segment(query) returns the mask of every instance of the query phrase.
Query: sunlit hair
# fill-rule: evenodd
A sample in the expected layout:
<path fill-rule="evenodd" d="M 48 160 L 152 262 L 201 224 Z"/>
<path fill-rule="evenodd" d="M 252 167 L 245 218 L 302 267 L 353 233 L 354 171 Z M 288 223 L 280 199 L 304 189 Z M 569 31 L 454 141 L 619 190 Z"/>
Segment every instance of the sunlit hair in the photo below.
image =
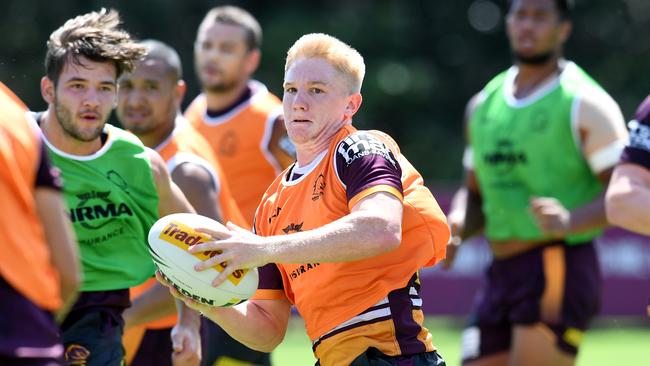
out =
<path fill-rule="evenodd" d="M 351 92 L 360 92 L 365 72 L 365 66 L 363 57 L 355 49 L 336 38 L 332 36 L 320 33 L 313 33 L 305 35 L 298 39 L 288 51 L 285 66 L 285 73 L 289 70 L 290 66 L 298 59 L 305 58 L 321 58 L 327 61 L 348 79 Z"/>
<path fill-rule="evenodd" d="M 258 22 L 250 13 L 243 9 L 235 6 L 220 6 L 211 9 L 206 15 L 199 26 L 199 31 L 205 27 L 210 26 L 215 23 L 220 23 L 238 26 L 244 29 L 246 36 L 246 45 L 248 50 L 258 49 L 261 47 L 262 39 L 262 32 L 260 24 Z"/>
<path fill-rule="evenodd" d="M 152 39 L 149 39 L 138 42 L 146 48 L 147 53 L 145 57 L 142 61 L 153 60 L 161 61 L 165 66 L 166 70 L 174 81 L 179 81 L 182 77 L 182 66 L 179 54 L 175 49 L 163 42 Z"/>
<path fill-rule="evenodd" d="M 145 55 L 145 48 L 135 42 L 127 32 L 117 27 L 121 24 L 118 12 L 114 10 L 109 11 L 103 8 L 98 12 L 93 12 L 78 16 L 65 22 L 66 23 L 52 33 L 48 41 L 45 62 L 47 77 L 56 84 L 61 73 L 66 63 L 71 62 L 81 66 L 81 56 L 96 62 L 111 62 L 115 65 L 118 78 L 124 71 L 132 71 L 135 62 Z"/>

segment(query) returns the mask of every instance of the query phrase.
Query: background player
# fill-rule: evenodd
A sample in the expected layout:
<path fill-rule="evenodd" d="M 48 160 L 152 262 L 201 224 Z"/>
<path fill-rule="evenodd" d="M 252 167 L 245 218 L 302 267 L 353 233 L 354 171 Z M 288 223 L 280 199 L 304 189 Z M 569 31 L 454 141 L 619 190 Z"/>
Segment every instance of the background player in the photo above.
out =
<path fill-rule="evenodd" d="M 210 143 L 223 169 L 235 199 L 250 227 L 257 206 L 267 187 L 280 172 L 294 161 L 294 149 L 287 137 L 282 117 L 281 101 L 261 83 L 250 78 L 260 63 L 261 54 L 260 49 L 262 35 L 260 25 L 254 17 L 243 9 L 231 6 L 215 7 L 208 12 L 198 29 L 195 45 L 195 66 L 203 91 L 186 110 L 185 116 Z"/>
<path fill-rule="evenodd" d="M 507 33 L 515 60 L 515 65 L 495 78 L 469 102 L 466 115 L 468 146 L 465 159 L 466 171 L 465 187 L 456 195 L 449 216 L 453 236 L 448 257 L 452 260 L 457 243 L 484 228 L 494 258 L 486 273 L 487 279 L 479 295 L 469 326 L 463 334 L 462 356 L 466 365 L 573 365 L 584 331 L 600 307 L 601 279 L 593 240 L 606 225 L 603 190 L 619 157 L 627 135 L 619 107 L 577 64 L 562 59 L 563 46 L 571 31 L 570 2 L 563 0 L 515 0 L 510 3 L 507 18 Z"/>
<path fill-rule="evenodd" d="M 122 311 L 129 306 L 128 289 L 143 282 L 153 274 L 154 266 L 146 246 L 146 234 L 159 215 L 194 211 L 180 191 L 171 181 L 163 160 L 154 152 L 144 147 L 136 137 L 106 123 L 116 99 L 118 77 L 144 55 L 145 49 L 131 40 L 130 35 L 118 28 L 120 20 L 118 12 L 102 10 L 74 17 L 52 33 L 47 44 L 46 74 L 41 83 L 41 92 L 48 105 L 47 111 L 37 116 L 52 163 L 61 170 L 64 181 L 63 192 L 80 248 L 84 278 L 79 298 L 62 324 L 62 336 L 65 347 L 65 359 L 70 364 L 99 365 L 120 365 L 124 361 L 121 340 L 123 326 Z M 199 315 L 179 305 L 180 317 L 174 339 L 174 357 L 179 363 L 196 364 L 199 360 Z"/>
<path fill-rule="evenodd" d="M 271 263 L 262 268 L 259 290 L 254 299 L 232 308 L 208 308 L 186 299 L 188 303 L 222 326 L 237 339 L 257 349 L 271 351 L 284 337 L 292 303 L 296 306 L 305 321 L 315 354 L 322 366 L 383 364 L 444 365 L 442 358 L 435 351 L 430 334 L 423 324 L 418 274 L 420 268 L 434 264 L 443 258 L 449 232 L 444 216 L 419 174 L 400 152 L 394 140 L 379 131 L 356 131 L 350 124 L 362 101 L 360 91 L 365 69 L 363 59 L 357 51 L 333 37 L 322 34 L 312 34 L 301 37 L 289 50 L 286 63 L 283 101 L 288 133 L 297 148 L 297 162 L 279 176 L 268 189 L 257 211 L 255 229 L 258 236 L 233 225 L 225 232 L 206 231 L 221 241 L 195 245 L 190 251 L 203 251 L 217 246 L 224 252 L 214 257 L 218 262 L 228 261 L 227 274 L 238 268 L 248 268 Z M 197 266 L 198 271 L 214 263 L 211 259 Z M 221 275 L 212 284 L 218 284 L 226 278 Z"/>
<path fill-rule="evenodd" d="M 173 181 L 178 185 L 198 213 L 222 222 L 230 221 L 245 226 L 245 221 L 231 195 L 220 168 L 209 145 L 178 112 L 186 89 L 183 79 L 180 58 L 176 51 L 164 43 L 152 39 L 139 43 L 147 48 L 147 56 L 137 63 L 133 71 L 122 76 L 119 81 L 117 115 L 123 126 L 138 136 L 145 145 L 156 150 L 166 162 Z M 135 365 L 161 365 L 170 364 L 171 360 L 161 349 L 171 349 L 170 332 L 177 319 L 173 316 L 164 317 L 173 311 L 173 298 L 165 288 L 153 279 L 131 291 L 137 293 L 132 305 L 124 314 L 127 331 L 124 338 L 129 363 Z M 230 348 L 230 346 L 204 336 L 203 345 L 203 364 L 212 365 L 216 360 L 210 358 L 212 348 Z M 256 363 L 256 358 L 247 360 Z"/>
<path fill-rule="evenodd" d="M 61 185 L 57 171 L 51 167 L 37 129 L 25 116 L 27 109 L 5 85 L 0 82 L 0 187 L 0 201 L 2 205 L 0 212 L 0 299 L 0 365 L 59 365 L 64 354 L 53 312 L 57 312 L 58 319 L 64 317 L 77 295 L 77 290 L 81 279 L 77 251 L 73 232 L 69 222 L 61 213 L 65 211 L 60 191 Z"/>
<path fill-rule="evenodd" d="M 615 168 L 608 189 L 606 199 L 607 216 L 610 223 L 646 235 L 650 235 L 650 97 L 649 95 L 639 107 L 633 120 L 629 122 L 630 134 L 630 141 L 623 153 L 620 164 Z"/>

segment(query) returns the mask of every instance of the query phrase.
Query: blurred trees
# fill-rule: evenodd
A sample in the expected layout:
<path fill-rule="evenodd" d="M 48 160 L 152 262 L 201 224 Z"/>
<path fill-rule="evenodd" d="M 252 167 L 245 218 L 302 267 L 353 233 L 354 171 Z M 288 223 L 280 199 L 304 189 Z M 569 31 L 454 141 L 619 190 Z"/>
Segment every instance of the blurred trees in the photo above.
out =
<path fill-rule="evenodd" d="M 394 136 L 407 156 L 429 181 L 459 180 L 462 174 L 460 161 L 463 148 L 462 116 L 466 101 L 495 74 L 510 66 L 510 57 L 504 31 L 505 0 L 330 0 L 320 2 L 279 0 L 271 1 L 230 1 L 229 3 L 247 8 L 259 19 L 264 31 L 263 62 L 255 77 L 267 84 L 274 93 L 280 95 L 286 49 L 301 35 L 310 32 L 323 32 L 336 36 L 359 50 L 366 60 L 367 72 L 363 90 L 364 104 L 356 121 L 357 127 L 382 129 Z M 39 81 L 43 74 L 45 43 L 50 33 L 70 17 L 102 7 L 111 7 L 120 11 L 127 29 L 140 38 L 157 38 L 178 49 L 184 64 L 185 79 L 189 86 L 185 105 L 199 92 L 193 68 L 192 51 L 197 26 L 208 9 L 226 2 L 202 0 L 119 0 L 111 1 L 89 0 L 4 0 L 0 17 L 0 78 L 35 110 L 43 109 L 45 105 L 40 96 Z M 574 60 L 604 86 L 620 104 L 627 119 L 650 90 L 650 0 L 577 0 L 573 34 L 566 48 L 567 58 Z"/>

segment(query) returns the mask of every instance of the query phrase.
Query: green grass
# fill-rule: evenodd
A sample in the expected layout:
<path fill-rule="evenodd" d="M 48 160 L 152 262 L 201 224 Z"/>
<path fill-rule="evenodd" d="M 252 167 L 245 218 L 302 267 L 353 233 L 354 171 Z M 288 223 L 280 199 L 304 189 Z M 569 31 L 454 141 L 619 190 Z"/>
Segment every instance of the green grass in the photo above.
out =
<path fill-rule="evenodd" d="M 637 366 L 650 365 L 650 323 L 647 319 L 640 322 L 621 321 L 613 319 L 603 320 L 586 334 L 578 359 L 577 366 L 603 366 L 608 365 Z M 315 361 L 311 351 L 311 344 L 305 333 L 303 322 L 298 318 L 294 318 L 290 322 L 288 331 L 284 341 L 272 355 L 274 366 L 294 366 L 313 365 Z M 426 325 L 433 335 L 434 342 L 440 353 L 445 359 L 448 366 L 456 366 L 460 364 L 460 338 L 462 322 L 449 318 L 429 317 L 426 321 Z"/>

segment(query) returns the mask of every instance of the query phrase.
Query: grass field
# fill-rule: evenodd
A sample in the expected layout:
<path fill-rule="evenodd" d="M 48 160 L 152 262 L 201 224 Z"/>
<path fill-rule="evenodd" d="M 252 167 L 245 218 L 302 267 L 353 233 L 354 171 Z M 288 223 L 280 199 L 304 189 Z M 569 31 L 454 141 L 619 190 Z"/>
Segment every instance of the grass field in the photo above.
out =
<path fill-rule="evenodd" d="M 623 321 L 614 319 L 600 320 L 597 325 L 587 333 L 578 358 L 577 366 L 645 366 L 650 365 L 650 321 L 644 319 L 640 322 Z M 275 366 L 294 366 L 313 365 L 315 360 L 312 354 L 310 342 L 305 333 L 302 320 L 295 318 L 290 321 L 289 329 L 284 341 L 273 354 L 273 362 Z M 448 318 L 427 318 L 426 324 L 433 336 L 434 342 L 445 359 L 448 366 L 456 366 L 460 364 L 460 337 L 462 322 Z"/>

